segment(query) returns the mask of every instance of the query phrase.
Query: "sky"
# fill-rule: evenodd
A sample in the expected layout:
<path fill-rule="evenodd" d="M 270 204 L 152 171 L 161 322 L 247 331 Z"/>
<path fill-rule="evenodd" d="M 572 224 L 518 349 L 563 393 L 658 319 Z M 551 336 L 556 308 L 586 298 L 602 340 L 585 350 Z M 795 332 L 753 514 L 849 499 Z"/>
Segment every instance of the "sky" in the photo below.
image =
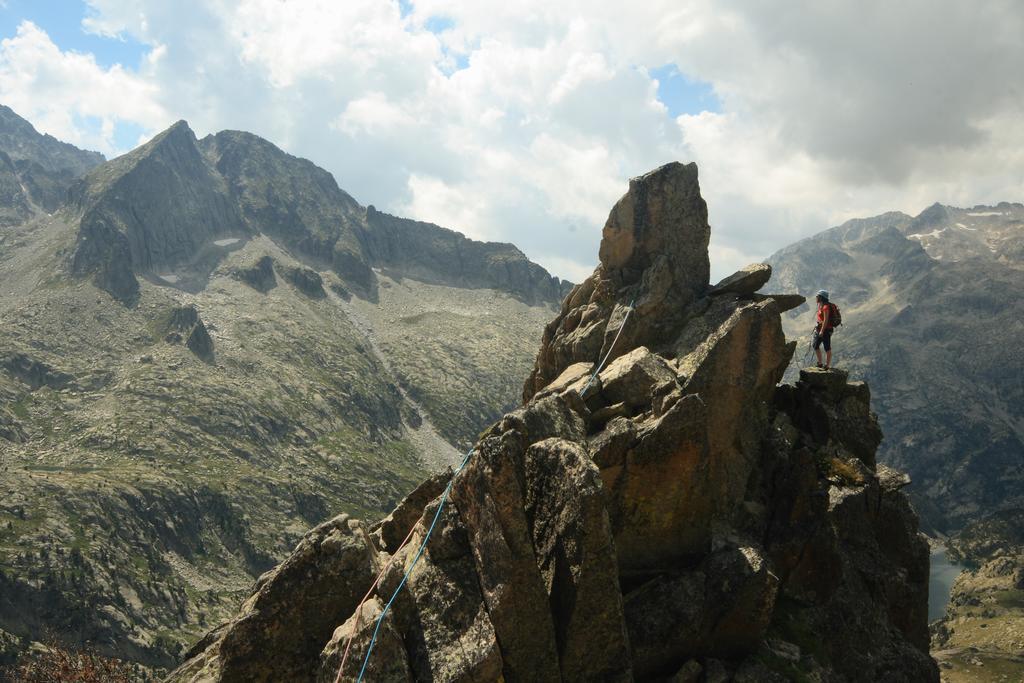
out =
<path fill-rule="evenodd" d="M 478 239 L 511 242 L 556 275 L 578 282 L 591 273 L 607 213 L 632 178 L 669 161 L 696 161 L 710 214 L 712 278 L 720 278 L 789 244 L 847 219 L 898 209 L 914 215 L 936 201 L 959 206 L 1024 200 L 1024 3 L 1019 0 L 648 0 L 643 3 L 596 0 L 210 0 L 0 0 L 0 100 L 48 134 L 113 158 L 183 118 L 200 137 L 226 128 L 251 131 L 327 169 L 356 200 L 393 214 L 434 222 Z"/>

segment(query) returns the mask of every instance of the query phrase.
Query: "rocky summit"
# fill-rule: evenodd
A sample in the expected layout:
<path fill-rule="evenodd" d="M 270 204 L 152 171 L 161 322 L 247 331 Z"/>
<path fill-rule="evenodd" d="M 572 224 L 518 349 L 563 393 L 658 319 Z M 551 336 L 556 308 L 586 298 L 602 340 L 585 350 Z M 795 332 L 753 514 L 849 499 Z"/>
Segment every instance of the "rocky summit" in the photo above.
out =
<path fill-rule="evenodd" d="M 783 335 L 781 312 L 800 303 L 799 297 L 756 294 L 768 274 L 764 266 L 752 267 L 712 288 L 707 277 L 709 226 L 694 166 L 674 163 L 634 180 L 607 220 L 597 271 L 568 294 L 556 319 L 548 325 L 520 406 L 485 431 L 461 469 L 426 481 L 376 524 L 341 515 L 307 533 L 288 558 L 259 579 L 238 614 L 197 643 L 170 681 L 331 681 L 356 679 L 375 634 L 364 680 L 410 680 L 938 681 L 938 669 L 928 654 L 927 605 L 928 549 L 903 490 L 909 479 L 875 461 L 880 435 L 866 386 L 839 372 L 805 370 L 794 385 L 779 385 L 796 345 Z M 365 603 L 359 604 L 380 571 L 384 577 Z"/>

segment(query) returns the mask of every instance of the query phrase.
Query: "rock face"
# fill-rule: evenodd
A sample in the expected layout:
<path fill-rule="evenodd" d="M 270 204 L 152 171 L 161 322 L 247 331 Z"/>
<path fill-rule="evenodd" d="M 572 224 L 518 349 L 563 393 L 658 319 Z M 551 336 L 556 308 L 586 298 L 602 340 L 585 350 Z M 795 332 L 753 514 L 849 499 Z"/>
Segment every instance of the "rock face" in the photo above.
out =
<path fill-rule="evenodd" d="M 80 150 L 69 144 L 61 142 L 51 136 L 38 133 L 31 124 L 4 105 L 0 105 L 0 228 L 21 224 L 41 211 L 52 212 L 64 201 L 68 188 L 77 178 L 105 160 L 99 153 Z"/>
<path fill-rule="evenodd" d="M 391 216 L 360 205 L 337 185 L 331 174 L 307 160 L 289 155 L 261 137 L 240 131 L 224 131 L 197 141 L 186 122 L 180 121 L 141 147 L 91 171 L 70 191 L 78 225 L 77 241 L 68 263 L 73 276 L 87 277 L 127 306 L 137 303 L 140 276 L 189 291 L 201 290 L 225 252 L 223 245 L 265 235 L 316 269 L 330 269 L 344 281 L 343 289 L 373 300 L 377 295 L 377 270 L 431 284 L 507 291 L 531 306 L 560 300 L 571 284 L 550 275 L 511 244 L 477 242 L 437 225 Z M 20 220 L 25 198 L 15 175 L 8 180 L 0 157 L 0 223 Z M 269 283 L 256 271 L 238 276 L 259 290 Z M 3 209 L 3 199 L 9 194 L 11 209 Z M 295 285 L 309 294 L 304 281 Z"/>
<path fill-rule="evenodd" d="M 143 146 L 93 170 L 73 190 L 73 203 L 81 214 L 77 245 L 69 263 L 75 275 L 93 274 L 97 285 L 125 303 L 131 303 L 139 291 L 134 273 L 157 273 L 180 268 L 188 280 L 196 276 L 191 269 L 206 270 L 200 263 L 218 236 L 230 238 L 245 233 L 245 226 L 222 178 L 210 168 L 201 155 L 194 135 L 184 121 L 180 121 Z"/>
<path fill-rule="evenodd" d="M 697 187 L 696 167 L 671 164 L 634 181 L 609 218 L 597 271 L 570 294 L 547 332 L 521 408 L 506 415 L 484 433 L 445 495 L 434 480 L 415 492 L 363 543 L 345 547 L 340 557 L 311 556 L 305 540 L 290 559 L 260 582 L 237 618 L 209 635 L 169 681 L 239 681 L 239 671 L 225 655 L 227 644 L 246 653 L 250 679 L 334 680 L 348 636 L 358 657 L 367 650 L 371 627 L 365 614 L 378 614 L 408 570 L 408 581 L 385 619 L 371 665 L 378 680 L 696 680 L 769 680 L 938 681 L 938 670 L 928 654 L 927 614 L 928 551 L 897 475 L 874 469 L 877 428 L 866 389 L 839 373 L 808 373 L 796 387 L 777 386 L 795 348 L 782 334 L 780 307 L 771 297 L 713 295 L 708 282 L 706 208 Z M 359 613 L 327 595 L 350 594 L 350 583 L 333 579 L 346 566 L 382 565 L 393 559 L 375 596 Z M 350 660 L 343 677 L 351 681 L 363 662 Z M 591 381 L 597 362 L 607 353 L 611 362 Z M 416 552 L 432 525 L 433 533 L 421 556 Z M 411 530 L 410 545 L 394 547 Z"/>

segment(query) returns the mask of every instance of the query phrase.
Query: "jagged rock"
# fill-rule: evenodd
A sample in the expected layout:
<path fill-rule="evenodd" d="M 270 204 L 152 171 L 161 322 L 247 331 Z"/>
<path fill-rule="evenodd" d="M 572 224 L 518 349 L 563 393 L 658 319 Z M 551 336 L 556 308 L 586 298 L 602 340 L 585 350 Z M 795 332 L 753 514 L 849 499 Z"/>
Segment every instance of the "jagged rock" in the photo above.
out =
<path fill-rule="evenodd" d="M 71 374 L 55 368 L 45 362 L 21 352 L 10 352 L 0 356 L 0 369 L 4 370 L 9 376 L 24 383 L 30 391 L 35 391 L 43 387 L 58 390 L 72 386 L 75 379 Z"/>
<path fill-rule="evenodd" d="M 882 439 L 882 434 L 875 417 L 870 408 L 870 389 L 862 382 L 848 382 L 848 374 L 841 370 L 825 370 L 810 368 L 801 370 L 800 379 L 795 386 L 788 386 L 776 394 L 775 401 L 779 408 L 789 414 L 795 426 L 812 435 L 816 444 L 824 448 L 843 448 L 858 458 L 869 467 L 875 467 L 875 453 Z"/>
<path fill-rule="evenodd" d="M 802 306 L 807 301 L 805 296 L 797 294 L 756 294 L 751 298 L 755 301 L 770 299 L 774 301 L 780 313 L 784 313 Z"/>
<path fill-rule="evenodd" d="M 876 470 L 880 485 L 884 491 L 895 491 L 905 487 L 912 483 L 911 478 L 907 474 L 900 472 L 888 467 L 881 463 L 876 464 Z"/>
<path fill-rule="evenodd" d="M 601 264 L 590 278 L 573 289 L 563 303 L 559 316 L 546 327 L 534 369 L 524 387 L 525 402 L 574 362 L 594 362 L 610 353 L 612 359 L 643 344 L 657 352 L 663 344 L 673 341 L 687 314 L 687 307 L 707 291 L 709 274 L 707 207 L 700 195 L 696 165 L 672 163 L 630 181 L 629 191 L 614 206 L 605 225 L 600 249 Z M 630 324 L 622 328 L 628 312 Z M 635 303 L 635 310 L 629 313 L 629 303 Z"/>
<path fill-rule="evenodd" d="M 692 657 L 699 651 L 703 612 L 705 608 L 704 590 L 706 577 L 699 571 L 690 571 L 675 575 L 662 575 L 651 580 L 625 597 L 625 613 L 635 672 L 640 679 L 650 677 Z"/>
<path fill-rule="evenodd" d="M 342 515 L 308 532 L 287 560 L 259 580 L 252 595 L 244 602 L 239 614 L 207 648 L 173 672 L 169 678 L 181 681 L 282 680 L 313 680 L 320 665 L 320 654 L 337 626 L 353 614 L 363 594 L 375 577 L 377 566 L 371 543 L 360 523 Z"/>
<path fill-rule="evenodd" d="M 542 390 L 538 395 L 540 397 L 563 392 L 570 389 L 577 389 L 581 394 L 583 389 L 592 375 L 594 368 L 594 363 L 582 362 L 571 365 L 568 367 L 555 379 Z"/>
<path fill-rule="evenodd" d="M 249 267 L 239 268 L 233 271 L 232 275 L 237 279 L 241 281 L 260 292 L 265 293 L 276 287 L 277 283 L 276 277 L 274 271 L 274 261 L 272 257 L 264 255 Z"/>
<path fill-rule="evenodd" d="M 531 529 L 535 556 L 547 589 L 553 616 L 562 678 L 584 680 L 632 680 L 615 553 L 598 469 L 581 446 L 563 439 L 547 439 L 528 447 L 525 458 L 526 499 L 525 508 Z"/>
<path fill-rule="evenodd" d="M 772 271 L 771 266 L 766 263 L 755 263 L 747 266 L 733 275 L 727 277 L 714 286 L 710 293 L 715 296 L 729 293 L 744 296 L 748 296 L 754 294 L 770 280 Z"/>
<path fill-rule="evenodd" d="M 310 268 L 291 266 L 278 266 L 282 276 L 300 291 L 307 296 L 314 299 L 321 299 L 326 297 L 326 292 L 323 287 L 323 281 L 321 276 Z"/>
<path fill-rule="evenodd" d="M 383 545 L 383 549 L 393 554 L 422 515 L 426 506 L 443 492 L 451 478 L 452 473 L 450 469 L 439 473 L 425 480 L 398 504 L 392 513 L 375 525 L 373 531 L 379 534 Z"/>
<path fill-rule="evenodd" d="M 628 404 L 621 402 L 612 405 L 599 408 L 590 415 L 588 421 L 588 426 L 592 428 L 602 426 L 616 417 L 629 417 L 633 414 Z"/>
<path fill-rule="evenodd" d="M 867 388 L 838 373 L 812 373 L 796 386 L 777 385 L 795 347 L 782 334 L 779 304 L 774 297 L 708 297 L 706 209 L 697 189 L 695 168 L 675 164 L 635 180 L 608 220 L 598 270 L 567 297 L 557 318 L 548 328 L 521 406 L 485 431 L 463 469 L 453 476 L 450 492 L 425 505 L 407 500 L 381 530 L 382 545 L 390 549 L 420 509 L 411 544 L 397 554 L 377 593 L 383 602 L 410 571 L 407 588 L 395 598 L 393 622 L 416 680 L 685 680 L 702 674 L 704 681 L 779 680 L 761 643 L 793 634 L 800 651 L 814 654 L 789 664 L 822 680 L 939 680 L 926 646 L 927 550 L 905 497 L 874 464 L 875 431 Z M 860 480 L 855 486 L 822 470 L 822 462 L 848 466 Z M 579 396 L 583 385 L 605 354 L 612 360 L 586 397 Z M 435 533 L 422 556 L 417 546 L 432 525 Z"/>
<path fill-rule="evenodd" d="M 525 445 L 522 433 L 511 429 L 500 435 L 485 438 L 455 483 L 452 494 L 468 530 L 480 584 L 491 620 L 500 644 L 506 678 L 517 680 L 560 681 L 554 621 L 547 592 L 533 553 L 533 546 L 521 483 Z"/>
<path fill-rule="evenodd" d="M 384 605 L 377 597 L 371 597 L 358 611 L 336 630 L 320 655 L 320 665 L 316 678 L 317 683 L 335 683 L 339 677 L 339 673 L 347 648 L 348 654 L 342 681 L 359 674 Z M 413 682 L 413 678 L 401 638 L 395 629 L 393 615 L 389 613 L 384 619 L 378 631 L 371 658 L 367 662 L 365 674 L 367 680 L 394 683 Z"/>
<path fill-rule="evenodd" d="M 204 276 L 213 268 L 202 258 L 202 250 L 219 236 L 245 234 L 246 228 L 230 196 L 226 183 L 205 161 L 199 151 L 195 136 L 184 121 L 180 121 L 141 147 L 91 171 L 73 188 L 71 203 L 80 216 L 78 238 L 71 257 L 72 273 L 79 276 L 93 273 L 96 285 L 124 303 L 133 303 L 138 291 L 136 272 L 146 273 L 180 267 L 202 271 L 196 277 Z"/>
<path fill-rule="evenodd" d="M 673 382 L 676 378 L 676 374 L 664 359 L 652 353 L 645 347 L 641 346 L 627 354 L 619 357 L 600 373 L 601 385 L 601 393 L 605 395 L 610 403 L 623 403 L 633 408 L 640 408 L 650 405 L 654 387 L 664 382 Z"/>
<path fill-rule="evenodd" d="M 411 565 L 427 531 L 437 514 L 439 501 L 435 500 L 424 511 L 409 545 L 396 556 L 396 563 L 382 582 L 382 594 L 389 596 L 393 594 L 404 574 L 412 568 L 405 590 L 395 602 L 396 626 L 406 646 L 414 680 L 495 680 L 500 676 L 502 665 L 496 633 L 480 590 L 465 526 L 451 500 L 441 512 L 430 547 L 420 557 L 413 569 Z"/>
<path fill-rule="evenodd" d="M 215 360 L 214 349 L 214 342 L 199 315 L 198 309 L 193 305 L 172 308 L 157 323 L 157 330 L 168 343 L 179 343 L 184 342 L 188 349 L 204 362 L 212 364 Z"/>
<path fill-rule="evenodd" d="M 70 261 L 70 269 L 73 275 L 83 277 L 92 274 L 94 285 L 125 305 L 132 306 L 137 302 L 140 288 L 132 268 L 130 245 L 127 238 L 104 217 L 91 215 L 81 221 L 76 247 Z"/>
<path fill-rule="evenodd" d="M 707 579 L 704 594 L 706 600 L 703 618 L 708 627 L 704 637 L 704 650 L 716 656 L 738 659 L 754 652 L 771 622 L 780 580 L 771 570 L 769 562 L 758 549 L 748 546 L 725 548 L 714 553 L 708 558 L 704 572 Z"/>

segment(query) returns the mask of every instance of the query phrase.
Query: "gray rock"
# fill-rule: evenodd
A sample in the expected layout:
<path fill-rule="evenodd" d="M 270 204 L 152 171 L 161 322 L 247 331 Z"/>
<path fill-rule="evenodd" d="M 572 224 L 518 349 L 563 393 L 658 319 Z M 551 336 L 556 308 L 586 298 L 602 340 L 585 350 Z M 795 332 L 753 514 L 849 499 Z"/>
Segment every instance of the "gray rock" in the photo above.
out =
<path fill-rule="evenodd" d="M 369 659 L 364 660 L 383 608 L 383 603 L 374 595 L 365 602 L 359 610 L 334 631 L 333 635 L 320 655 L 320 664 L 316 677 L 317 683 L 335 683 L 344 660 L 345 669 L 341 674 L 341 681 L 357 677 L 366 661 L 365 675 L 367 680 L 395 683 L 413 682 L 413 678 L 401 638 L 395 628 L 393 614 L 386 615 L 378 631 L 373 651 Z M 344 659 L 347 649 L 348 659 Z"/>
<path fill-rule="evenodd" d="M 372 531 L 379 534 L 383 544 L 383 549 L 393 554 L 422 515 L 427 505 L 443 493 L 451 478 L 452 473 L 449 469 L 426 479 L 401 501 L 389 515 L 373 526 Z"/>
<path fill-rule="evenodd" d="M 326 292 L 323 287 L 323 280 L 319 273 L 308 268 L 297 266 L 278 266 L 279 271 L 284 279 L 291 283 L 294 287 L 307 296 L 314 299 L 322 299 L 327 297 Z"/>
<path fill-rule="evenodd" d="M 278 285 L 274 271 L 274 259 L 266 254 L 250 266 L 236 269 L 231 273 L 234 277 L 260 292 L 266 293 Z"/>
<path fill-rule="evenodd" d="M 710 293 L 714 295 L 733 294 L 745 296 L 754 294 L 770 280 L 772 271 L 771 266 L 766 263 L 756 263 L 747 266 L 741 270 L 727 277 L 714 286 Z"/>

